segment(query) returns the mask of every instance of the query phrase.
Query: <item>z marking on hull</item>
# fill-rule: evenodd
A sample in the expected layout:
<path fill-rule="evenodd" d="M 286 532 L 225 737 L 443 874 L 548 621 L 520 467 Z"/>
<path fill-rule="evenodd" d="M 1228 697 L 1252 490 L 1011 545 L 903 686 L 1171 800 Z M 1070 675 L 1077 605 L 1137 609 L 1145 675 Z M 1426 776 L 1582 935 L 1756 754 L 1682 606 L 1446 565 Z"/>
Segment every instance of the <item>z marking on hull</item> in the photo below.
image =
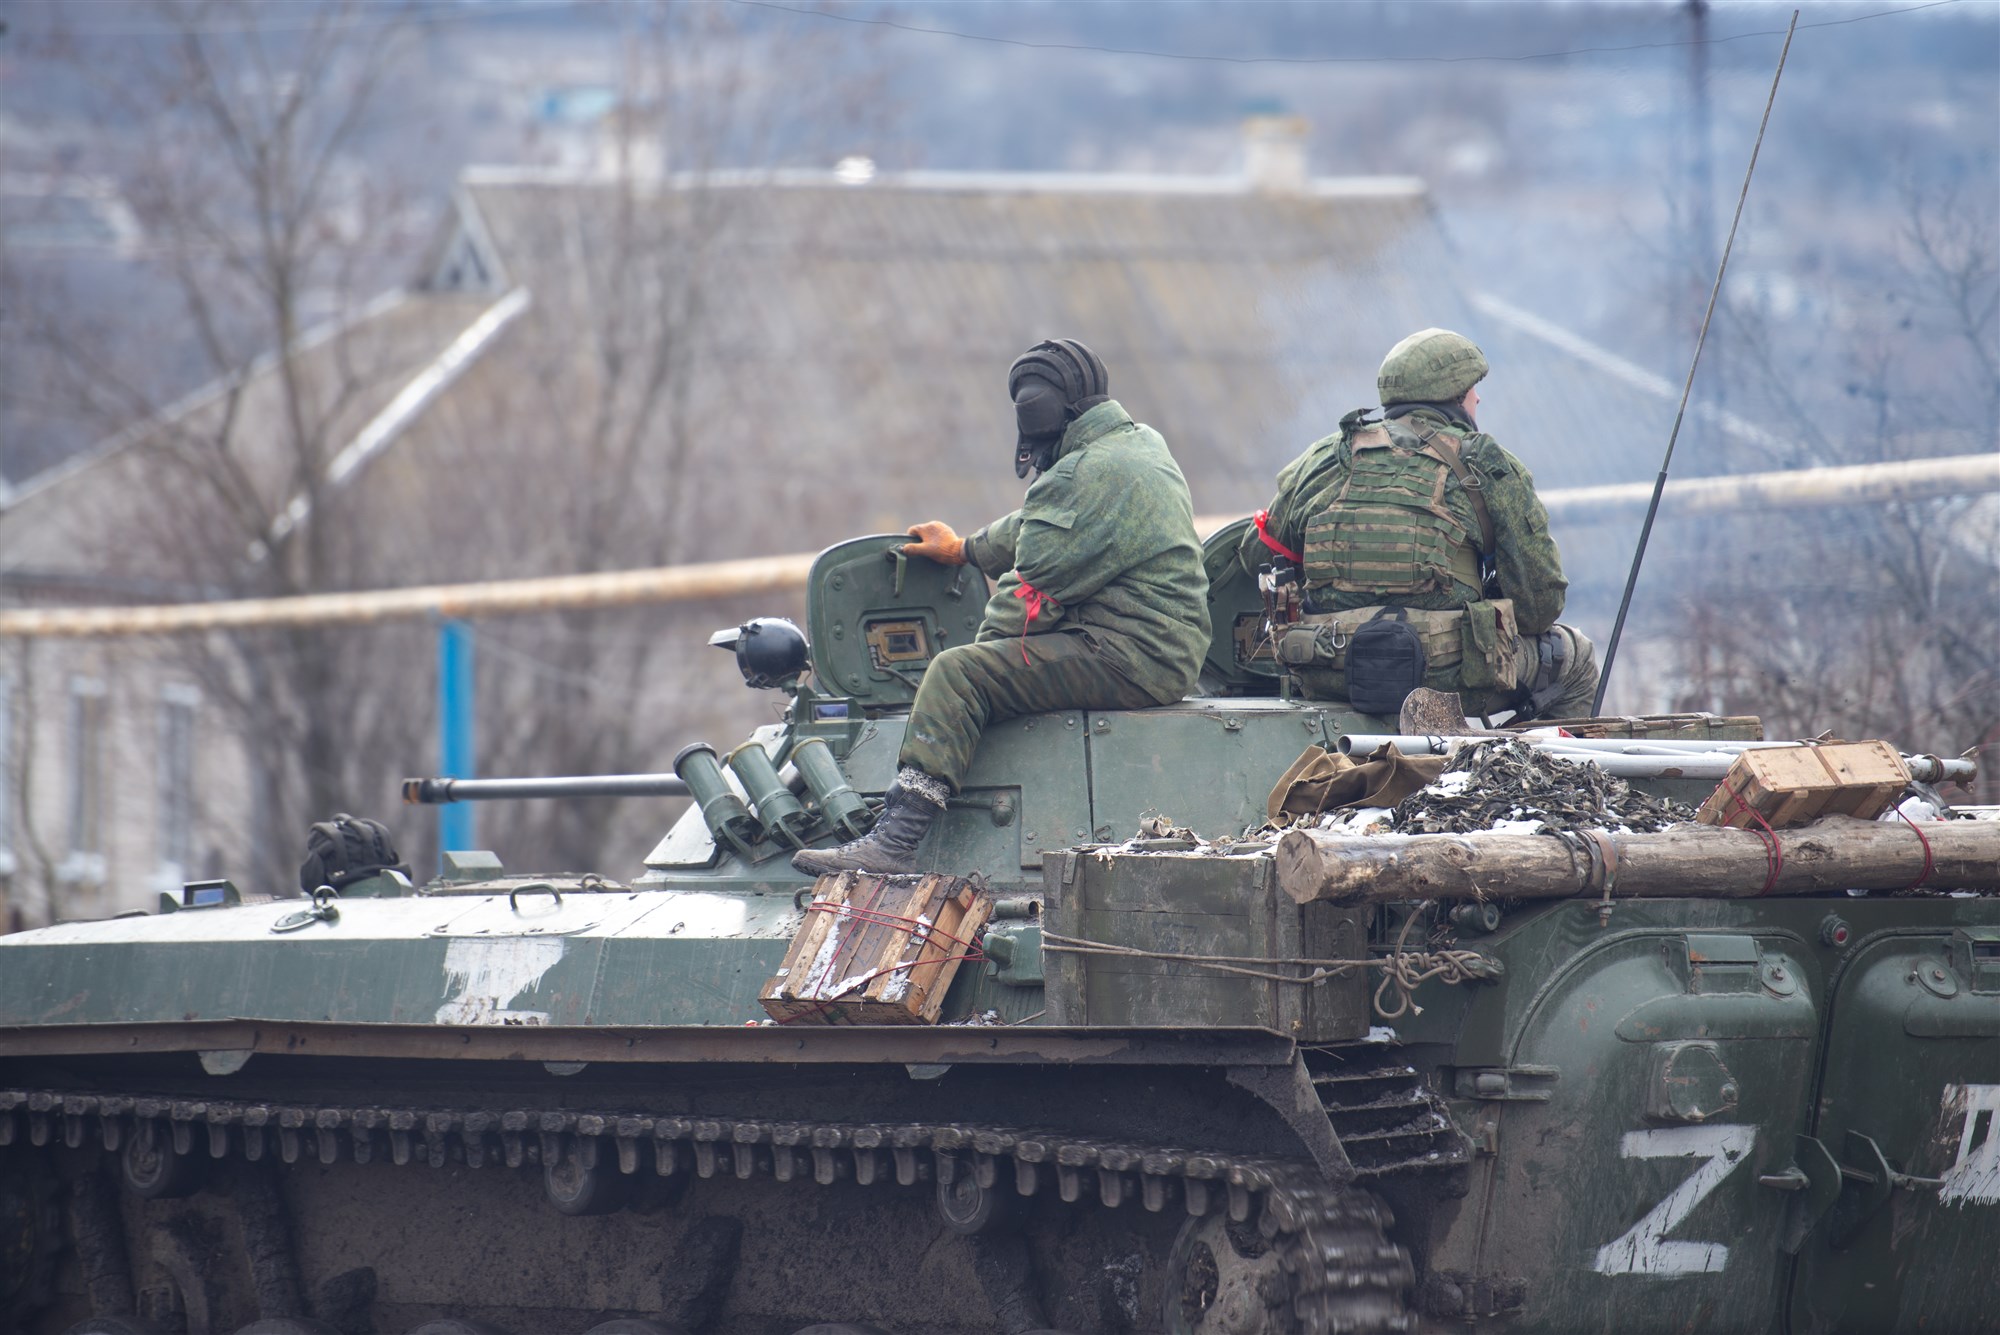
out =
<path fill-rule="evenodd" d="M 1947 1085 L 1944 1092 L 1944 1117 L 1948 1123 L 1957 1106 L 1963 1109 L 1963 1123 L 1956 1158 L 1942 1177 L 1940 1201 L 1954 1205 L 2000 1203 L 2000 1085 Z"/>
<path fill-rule="evenodd" d="M 1756 1127 L 1740 1125 L 1711 1125 L 1642 1130 L 1625 1133 L 1621 1146 L 1622 1156 L 1629 1159 L 1686 1158 L 1702 1160 L 1694 1172 L 1622 1236 L 1598 1249 L 1593 1268 L 1603 1274 L 1683 1275 L 1721 1272 L 1726 1266 L 1730 1248 L 1722 1243 L 1666 1240 L 1666 1234 L 1681 1224 L 1697 1205 L 1745 1160 L 1755 1140 Z"/>

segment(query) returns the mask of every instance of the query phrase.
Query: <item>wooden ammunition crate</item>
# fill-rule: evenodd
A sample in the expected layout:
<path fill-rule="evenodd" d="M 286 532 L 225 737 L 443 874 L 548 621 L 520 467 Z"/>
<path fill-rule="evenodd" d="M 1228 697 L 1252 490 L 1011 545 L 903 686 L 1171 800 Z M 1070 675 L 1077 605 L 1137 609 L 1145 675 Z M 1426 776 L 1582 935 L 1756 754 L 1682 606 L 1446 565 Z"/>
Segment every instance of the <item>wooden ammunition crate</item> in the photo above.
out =
<path fill-rule="evenodd" d="M 1757 811 L 1772 828 L 1802 825 L 1825 815 L 1845 815 L 1872 820 L 1894 803 L 1911 779 L 1898 749 L 1881 740 L 1753 749 L 1742 752 L 1696 815 L 1700 823 L 1748 829 L 1757 823 L 1746 808 Z"/>
<path fill-rule="evenodd" d="M 1367 959 L 1366 908 L 1317 903 L 1299 906 L 1278 886 L 1269 852 L 1223 856 L 1089 847 L 1044 855 L 1044 938 L 1047 1014 L 1058 1025 L 1266 1028 L 1306 1043 L 1345 1040 L 1366 1036 L 1371 1022 L 1370 996 L 1380 976 L 1369 968 L 1352 969 L 1309 985 L 1286 981 L 1316 972 L 1297 961 Z M 1113 953 L 1058 948 L 1056 937 L 1096 943 Z"/>
<path fill-rule="evenodd" d="M 888 876 L 848 872 L 820 877 L 802 923 L 778 971 L 759 994 L 766 1013 L 781 1021 L 832 1024 L 935 1024 L 946 993 L 969 946 L 991 917 L 994 901 L 969 880 L 940 875 Z"/>

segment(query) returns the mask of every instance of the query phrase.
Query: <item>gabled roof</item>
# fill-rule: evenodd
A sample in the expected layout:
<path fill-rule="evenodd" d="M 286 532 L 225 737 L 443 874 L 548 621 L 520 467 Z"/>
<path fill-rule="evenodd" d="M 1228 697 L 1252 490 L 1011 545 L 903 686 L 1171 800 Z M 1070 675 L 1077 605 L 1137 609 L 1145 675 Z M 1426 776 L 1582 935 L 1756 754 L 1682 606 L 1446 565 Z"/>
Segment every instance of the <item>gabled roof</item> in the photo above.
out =
<path fill-rule="evenodd" d="M 1410 329 L 1463 317 L 1423 185 L 1412 178 L 1323 179 L 1291 193 L 1254 190 L 1237 178 L 924 172 L 880 175 L 857 185 L 825 171 L 674 176 L 630 191 L 645 245 L 680 250 L 703 296 L 692 338 L 693 421 L 712 411 L 741 439 L 782 445 L 803 475 L 844 474 L 882 457 L 930 472 L 929 494 L 961 497 L 967 522 L 1012 506 L 1020 493 L 1004 461 L 1012 434 L 1003 381 L 1012 358 L 1041 337 L 1079 336 L 1106 359 L 1115 398 L 1167 436 L 1206 510 L 1260 504 L 1278 466 L 1371 392 L 1381 352 Z M 535 293 L 537 320 L 588 328 L 587 294 L 602 291 L 619 244 L 621 187 L 603 178 L 511 169 L 467 171 L 459 190 L 460 220 L 439 249 L 465 275 L 496 274 Z M 1339 410 L 1303 416 L 1299 406 L 1329 385 Z"/>

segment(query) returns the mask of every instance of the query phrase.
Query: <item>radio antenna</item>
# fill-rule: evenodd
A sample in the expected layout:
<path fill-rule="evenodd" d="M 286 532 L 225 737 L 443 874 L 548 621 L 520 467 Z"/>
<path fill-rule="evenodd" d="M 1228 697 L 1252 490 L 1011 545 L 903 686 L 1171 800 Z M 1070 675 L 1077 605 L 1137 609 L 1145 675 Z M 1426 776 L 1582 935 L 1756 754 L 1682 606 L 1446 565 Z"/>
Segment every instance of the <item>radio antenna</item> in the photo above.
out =
<path fill-rule="evenodd" d="M 1668 475 L 1671 460 L 1690 398 L 1692 386 L 1720 292 L 1790 46 L 1800 15 L 1795 9 L 1788 27 L 1764 112 L 1701 326 L 1666 450 L 1654 486 L 1605 655 L 1591 714 L 1601 714 L 1616 654 Z"/>

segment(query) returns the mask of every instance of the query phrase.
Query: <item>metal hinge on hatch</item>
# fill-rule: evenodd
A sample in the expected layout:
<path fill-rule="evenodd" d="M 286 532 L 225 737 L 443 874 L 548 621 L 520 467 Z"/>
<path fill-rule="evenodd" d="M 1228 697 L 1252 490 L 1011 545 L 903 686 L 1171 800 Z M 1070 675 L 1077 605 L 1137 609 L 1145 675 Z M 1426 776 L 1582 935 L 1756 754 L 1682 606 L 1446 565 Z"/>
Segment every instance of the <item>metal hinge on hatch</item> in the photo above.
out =
<path fill-rule="evenodd" d="M 1780 957 L 1767 956 L 1753 936 L 1733 934 L 1692 934 L 1670 940 L 1664 945 L 1667 967 L 1681 979 L 1689 994 L 1746 993 L 1768 992 L 1781 997 L 1795 994 L 1799 979 Z"/>

